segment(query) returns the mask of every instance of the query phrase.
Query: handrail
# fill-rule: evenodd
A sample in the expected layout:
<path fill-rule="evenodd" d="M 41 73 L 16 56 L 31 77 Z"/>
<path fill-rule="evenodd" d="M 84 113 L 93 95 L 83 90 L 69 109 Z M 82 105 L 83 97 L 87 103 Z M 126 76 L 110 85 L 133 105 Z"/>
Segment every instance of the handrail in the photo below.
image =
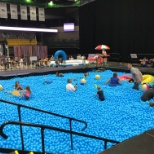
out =
<path fill-rule="evenodd" d="M 21 119 L 21 111 L 20 109 L 21 107 L 37 111 L 48 114 L 59 117 L 68 119 L 69 121 L 70 130 L 72 131 L 72 121 L 76 121 L 84 124 L 85 125 L 82 129 L 83 132 L 87 127 L 87 122 L 70 117 L 66 116 L 65 116 L 51 112 L 46 111 L 39 109 L 31 107 L 26 106 L 21 104 L 19 104 L 12 102 L 1 99 L 0 98 L 0 102 L 6 103 L 9 104 L 18 106 L 18 112 L 19 122 L 23 121 Z M 21 134 L 20 134 L 22 139 L 22 143 L 23 143 L 22 131 L 22 127 L 20 127 L 20 130 Z M 24 145 L 22 144 L 22 150 L 24 150 Z M 70 138 L 72 141 L 72 136 L 70 133 Z M 72 150 L 73 149 L 73 145 L 71 145 Z"/>
<path fill-rule="evenodd" d="M 104 141 L 104 149 L 107 149 L 107 144 L 108 142 L 116 144 L 121 143 L 117 141 L 104 138 L 91 135 L 87 134 L 79 133 L 71 130 L 67 130 L 51 126 L 44 125 L 38 124 L 29 123 L 21 122 L 12 121 L 8 121 L 4 123 L 3 123 L 0 128 L 0 134 L 3 138 L 7 139 L 8 136 L 3 132 L 3 128 L 7 125 L 11 124 L 16 125 L 24 126 L 37 127 L 41 128 L 41 134 L 42 148 L 42 152 L 45 153 L 44 138 L 44 130 L 47 129 L 53 130 L 56 131 L 63 132 L 68 134 L 81 136 L 83 137 L 90 138 L 98 140 Z M 71 140 L 71 145 L 73 145 L 73 140 Z M 23 142 L 22 144 L 24 144 Z"/>

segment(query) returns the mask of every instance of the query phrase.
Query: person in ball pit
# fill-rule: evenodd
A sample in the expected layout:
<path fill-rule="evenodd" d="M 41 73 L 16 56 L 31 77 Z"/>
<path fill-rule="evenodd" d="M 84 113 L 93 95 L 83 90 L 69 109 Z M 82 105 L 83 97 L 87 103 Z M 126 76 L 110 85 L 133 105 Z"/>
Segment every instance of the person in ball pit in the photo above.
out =
<path fill-rule="evenodd" d="M 115 86 L 119 84 L 120 86 L 121 84 L 120 79 L 118 77 L 117 73 L 114 72 L 113 74 L 113 78 L 112 76 L 111 78 L 107 80 L 105 84 L 108 84 L 108 82 L 110 86 Z"/>
<path fill-rule="evenodd" d="M 98 100 L 104 101 L 105 100 L 104 93 L 100 86 L 97 86 L 97 90 L 98 90 L 96 94 L 96 96 L 100 99 Z"/>
<path fill-rule="evenodd" d="M 72 79 L 67 79 L 66 91 L 70 91 L 75 92 L 77 89 L 77 84 L 75 85 L 72 84 Z"/>
<path fill-rule="evenodd" d="M 20 84 L 19 81 L 16 81 L 15 84 L 15 86 L 14 86 L 16 90 L 23 90 L 23 89 Z"/>

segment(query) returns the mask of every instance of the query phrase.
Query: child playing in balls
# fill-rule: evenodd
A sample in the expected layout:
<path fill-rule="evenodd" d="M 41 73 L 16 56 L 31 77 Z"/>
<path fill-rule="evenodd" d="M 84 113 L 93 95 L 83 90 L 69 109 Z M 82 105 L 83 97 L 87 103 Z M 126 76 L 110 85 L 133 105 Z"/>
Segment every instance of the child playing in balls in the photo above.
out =
<path fill-rule="evenodd" d="M 59 77 L 64 77 L 64 75 L 60 72 L 56 72 L 56 76 Z"/>
<path fill-rule="evenodd" d="M 23 89 L 20 85 L 19 81 L 16 81 L 15 84 L 15 89 L 18 90 L 23 90 Z"/>
<path fill-rule="evenodd" d="M 106 100 L 105 99 L 103 91 L 100 86 L 97 86 L 98 91 L 97 92 L 96 96 L 98 96 L 98 98 L 102 101 Z"/>
<path fill-rule="evenodd" d="M 27 85 L 25 90 L 22 90 L 22 96 L 24 96 L 26 100 L 30 100 L 29 99 L 31 95 L 31 91 L 29 85 L 28 87 Z"/>
<path fill-rule="evenodd" d="M 113 77 L 112 77 L 108 80 L 107 80 L 105 84 L 108 84 L 108 82 L 110 86 L 115 86 L 119 84 L 120 86 L 121 84 L 120 79 L 118 77 L 117 73 L 113 73 Z"/>
<path fill-rule="evenodd" d="M 89 73 L 84 73 L 84 77 L 85 79 L 88 75 L 89 77 Z"/>

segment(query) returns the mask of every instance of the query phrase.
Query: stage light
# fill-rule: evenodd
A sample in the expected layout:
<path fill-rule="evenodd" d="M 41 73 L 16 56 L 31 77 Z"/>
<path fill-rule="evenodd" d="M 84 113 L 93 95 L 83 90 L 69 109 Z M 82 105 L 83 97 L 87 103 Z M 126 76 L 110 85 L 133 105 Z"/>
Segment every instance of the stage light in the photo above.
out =
<path fill-rule="evenodd" d="M 52 29 L 38 28 L 32 28 L 18 27 L 14 27 L 0 26 L 0 30 L 4 30 L 17 31 L 21 31 L 34 32 L 43 32 L 56 33 L 58 32 L 58 29 Z"/>
<path fill-rule="evenodd" d="M 50 6 L 54 5 L 53 1 L 51 1 L 47 4 Z"/>
<path fill-rule="evenodd" d="M 31 3 L 31 0 L 26 0 L 27 3 Z"/>

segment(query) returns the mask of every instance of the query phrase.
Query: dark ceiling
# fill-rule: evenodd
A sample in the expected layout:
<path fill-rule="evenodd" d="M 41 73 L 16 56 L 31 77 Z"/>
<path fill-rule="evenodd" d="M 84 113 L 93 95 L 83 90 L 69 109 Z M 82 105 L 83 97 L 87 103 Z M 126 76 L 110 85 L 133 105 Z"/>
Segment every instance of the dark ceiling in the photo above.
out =
<path fill-rule="evenodd" d="M 86 4 L 92 1 L 93 1 L 95 0 L 0 0 L 0 2 L 11 3 L 26 5 L 30 5 L 42 7 L 49 8 L 67 7 L 78 7 L 84 4 Z M 48 4 L 51 2 L 52 1 L 52 4 Z"/>

